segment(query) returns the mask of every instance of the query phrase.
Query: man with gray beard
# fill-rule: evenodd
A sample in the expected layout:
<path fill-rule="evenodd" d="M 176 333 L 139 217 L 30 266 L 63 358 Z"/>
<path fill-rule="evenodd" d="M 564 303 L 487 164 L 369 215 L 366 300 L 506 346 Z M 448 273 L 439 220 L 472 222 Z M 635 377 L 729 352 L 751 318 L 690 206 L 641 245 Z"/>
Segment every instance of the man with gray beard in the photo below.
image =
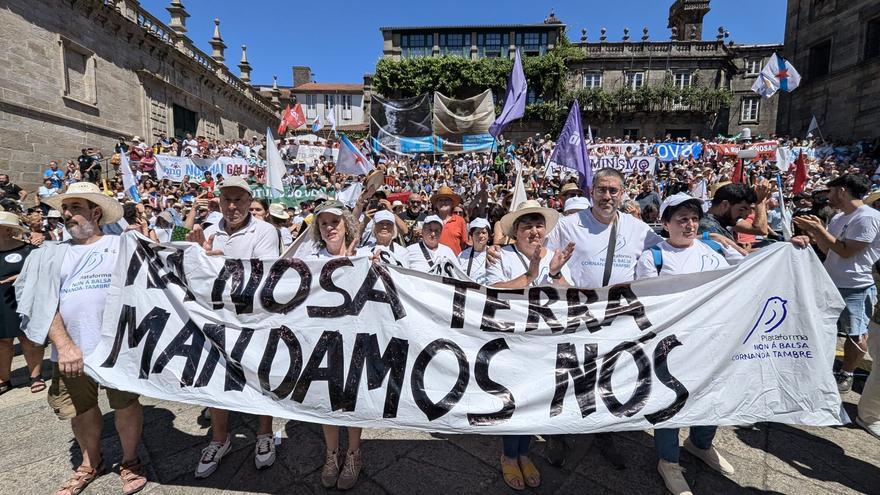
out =
<path fill-rule="evenodd" d="M 82 463 L 58 490 L 59 494 L 77 494 L 112 465 L 102 457 L 101 444 L 103 417 L 98 405 L 98 384 L 84 373 L 84 357 L 94 350 L 100 341 L 102 316 L 120 246 L 120 237 L 102 234 L 100 226 L 117 221 L 122 215 L 122 207 L 117 201 L 101 193 L 97 185 L 89 182 L 71 184 L 67 193 L 45 200 L 51 207 L 61 212 L 65 225 L 71 237 L 70 241 L 48 245 L 36 251 L 36 256 L 28 258 L 15 287 L 25 334 L 35 342 L 52 341 L 53 376 L 47 399 L 59 419 L 70 420 L 73 432 L 82 453 Z M 147 484 L 146 471 L 136 454 L 141 436 L 143 413 L 136 394 L 105 388 L 111 408 L 115 410 L 115 424 L 122 446 L 123 456 L 120 471 L 123 494 L 140 492 Z"/>

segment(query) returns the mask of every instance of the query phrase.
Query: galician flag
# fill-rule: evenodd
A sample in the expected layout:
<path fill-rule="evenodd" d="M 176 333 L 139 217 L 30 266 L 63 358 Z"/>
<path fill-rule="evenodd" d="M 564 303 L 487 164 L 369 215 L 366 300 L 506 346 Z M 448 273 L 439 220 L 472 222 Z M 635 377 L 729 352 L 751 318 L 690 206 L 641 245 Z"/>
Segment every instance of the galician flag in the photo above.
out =
<path fill-rule="evenodd" d="M 330 125 L 335 137 L 337 134 L 337 125 L 335 115 L 335 105 L 331 107 L 329 112 L 327 116 L 327 121 Z"/>
<path fill-rule="evenodd" d="M 558 165 L 575 170 L 580 174 L 579 186 L 587 192 L 592 186 L 592 168 L 584 140 L 579 105 L 576 99 L 572 105 L 564 127 L 560 133 L 555 147 L 551 155 L 548 166 Z"/>
<path fill-rule="evenodd" d="M 323 129 L 323 124 L 320 119 L 320 116 L 316 116 L 313 121 L 311 129 L 312 134 L 313 133 L 317 133 L 322 127 Z"/>
<path fill-rule="evenodd" d="M 137 187 L 138 182 L 136 177 L 130 166 L 129 156 L 127 152 L 120 153 L 120 170 L 125 194 L 133 201 L 137 203 L 141 203 L 141 199 Z"/>
<path fill-rule="evenodd" d="M 801 76 L 791 64 L 775 52 L 770 58 L 753 85 L 751 90 L 767 99 L 773 95 L 780 90 L 787 92 L 791 92 L 799 86 L 801 80 Z"/>
<path fill-rule="evenodd" d="M 345 134 L 341 134 L 340 146 L 336 166 L 337 172 L 343 173 L 356 176 L 368 174 L 374 167 L 370 160 L 349 140 Z"/>

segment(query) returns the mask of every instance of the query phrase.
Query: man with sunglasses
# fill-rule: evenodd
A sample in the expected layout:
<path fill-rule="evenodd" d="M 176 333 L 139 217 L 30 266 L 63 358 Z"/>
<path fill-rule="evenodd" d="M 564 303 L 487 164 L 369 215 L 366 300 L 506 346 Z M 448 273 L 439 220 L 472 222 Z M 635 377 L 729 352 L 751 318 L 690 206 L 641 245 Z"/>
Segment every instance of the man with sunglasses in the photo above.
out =
<path fill-rule="evenodd" d="M 398 215 L 400 219 L 404 221 L 409 229 L 407 234 L 399 234 L 400 240 L 402 245 L 410 245 L 420 239 L 420 231 L 415 230 L 418 223 L 424 222 L 427 215 L 423 208 L 423 198 L 418 194 L 411 194 L 407 202 L 405 209 Z"/>

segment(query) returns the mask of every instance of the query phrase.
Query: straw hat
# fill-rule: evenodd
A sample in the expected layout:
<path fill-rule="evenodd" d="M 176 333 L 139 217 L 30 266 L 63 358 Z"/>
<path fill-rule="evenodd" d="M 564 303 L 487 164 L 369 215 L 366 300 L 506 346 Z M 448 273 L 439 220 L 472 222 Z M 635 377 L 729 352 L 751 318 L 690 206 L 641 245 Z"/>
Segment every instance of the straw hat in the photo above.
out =
<path fill-rule="evenodd" d="M 570 182 L 568 182 L 562 186 L 561 191 L 560 189 L 560 194 L 564 195 L 568 192 L 573 191 L 577 191 L 581 193 L 582 194 L 584 194 L 584 192 L 577 184 Z"/>
<path fill-rule="evenodd" d="M 83 199 L 95 204 L 101 208 L 103 213 L 100 223 L 102 225 L 113 223 L 119 220 L 123 214 L 123 209 L 121 204 L 116 200 L 102 193 L 98 186 L 90 182 L 77 182 L 69 185 L 66 193 L 44 199 L 43 202 L 55 210 L 62 211 L 61 205 L 65 200 L 74 198 Z"/>
<path fill-rule="evenodd" d="M 383 172 L 379 170 L 372 170 L 366 177 L 364 188 L 367 189 L 371 186 L 378 192 L 380 188 L 384 185 L 385 181 L 385 176 Z"/>
<path fill-rule="evenodd" d="M 28 230 L 23 226 L 21 224 L 18 215 L 12 212 L 0 211 L 0 226 L 12 228 L 20 231 L 21 232 L 25 232 Z"/>
<path fill-rule="evenodd" d="M 273 203 L 269 205 L 269 209 L 268 213 L 272 216 L 281 220 L 286 220 L 290 218 L 290 216 L 286 209 L 285 205 L 278 203 Z"/>
<path fill-rule="evenodd" d="M 863 201 L 866 204 L 870 206 L 871 205 L 878 200 L 880 200 L 880 191 L 874 191 L 867 195 Z"/>
<path fill-rule="evenodd" d="M 459 195 L 455 194 L 451 188 L 447 186 L 441 186 L 434 195 L 431 196 L 430 201 L 432 205 L 442 198 L 450 198 L 453 203 L 453 207 L 457 206 L 461 203 L 461 199 Z"/>
<path fill-rule="evenodd" d="M 544 217 L 545 223 L 545 232 L 550 232 L 558 222 L 560 214 L 556 210 L 541 206 L 539 202 L 535 200 L 528 200 L 519 204 L 515 211 L 509 213 L 503 216 L 500 221 L 500 225 L 503 233 L 509 237 L 513 237 L 515 233 L 513 227 L 516 221 L 522 216 L 534 213 L 539 213 Z"/>

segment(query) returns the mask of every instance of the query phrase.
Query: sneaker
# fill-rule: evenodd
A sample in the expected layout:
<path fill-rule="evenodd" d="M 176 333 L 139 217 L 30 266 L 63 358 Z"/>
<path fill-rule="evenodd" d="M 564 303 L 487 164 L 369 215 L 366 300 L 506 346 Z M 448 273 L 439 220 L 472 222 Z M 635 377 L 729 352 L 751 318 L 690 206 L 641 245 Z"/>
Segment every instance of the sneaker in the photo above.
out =
<path fill-rule="evenodd" d="M 258 470 L 268 468 L 274 464 L 276 457 L 276 453 L 273 434 L 270 434 L 257 435 L 255 447 L 255 465 Z"/>
<path fill-rule="evenodd" d="M 325 458 L 325 463 L 322 469 L 321 476 L 322 486 L 325 488 L 331 488 L 336 486 L 339 475 L 338 451 L 334 451 L 332 452 L 327 452 Z"/>
<path fill-rule="evenodd" d="M 557 467 L 561 467 L 565 464 L 566 458 L 566 443 L 563 435 L 550 435 L 546 437 L 545 454 L 549 463 L 553 466 Z"/>
<path fill-rule="evenodd" d="M 347 453 L 344 465 L 340 474 L 339 475 L 336 487 L 340 490 L 347 490 L 353 487 L 356 483 L 363 466 L 360 450 Z"/>
<path fill-rule="evenodd" d="M 835 379 L 837 383 L 839 393 L 844 393 L 849 391 L 852 389 L 854 374 L 846 374 L 842 372 L 837 372 L 839 373 L 835 373 Z"/>
<path fill-rule="evenodd" d="M 227 435 L 226 441 L 221 443 L 213 441 L 202 451 L 200 460 L 195 470 L 194 476 L 199 479 L 204 479 L 211 475 L 217 468 L 224 455 L 230 450 L 231 444 L 231 436 Z"/>
<path fill-rule="evenodd" d="M 880 421 L 876 422 L 870 424 L 866 422 L 861 418 L 857 416 L 854 420 L 856 424 L 860 426 L 873 436 L 878 439 L 880 439 Z"/>
<path fill-rule="evenodd" d="M 689 437 L 684 443 L 685 450 L 701 460 L 711 468 L 727 476 L 733 475 L 735 471 L 733 467 L 715 448 L 711 446 L 707 449 L 701 449 L 692 444 Z"/>
<path fill-rule="evenodd" d="M 672 463 L 661 459 L 658 464 L 658 471 L 662 478 L 668 491 L 675 495 L 692 495 L 689 485 L 683 475 L 684 469 L 677 463 Z"/>

